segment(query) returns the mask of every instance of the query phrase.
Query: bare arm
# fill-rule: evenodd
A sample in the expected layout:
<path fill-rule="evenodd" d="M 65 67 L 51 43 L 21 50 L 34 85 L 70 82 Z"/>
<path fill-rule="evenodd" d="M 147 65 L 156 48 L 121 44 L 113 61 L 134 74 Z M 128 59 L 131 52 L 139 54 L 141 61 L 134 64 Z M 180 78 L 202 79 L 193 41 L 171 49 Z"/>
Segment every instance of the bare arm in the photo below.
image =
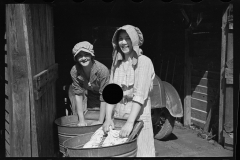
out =
<path fill-rule="evenodd" d="M 103 123 L 105 117 L 106 109 L 106 102 L 101 102 L 100 107 L 100 113 L 99 118 L 99 122 Z"/>
<path fill-rule="evenodd" d="M 111 125 L 113 129 L 114 128 L 114 124 L 112 120 L 112 114 L 114 106 L 115 105 L 109 104 L 107 102 L 106 107 L 106 119 L 103 125 L 103 130 L 105 133 L 109 131 L 110 130 L 109 128 Z"/>
<path fill-rule="evenodd" d="M 80 95 L 75 95 L 76 100 L 77 112 L 79 119 L 79 121 L 78 125 L 83 126 L 85 126 L 86 125 L 83 113 L 83 105 L 82 104 L 83 100 L 83 96 L 82 95 L 78 96 Z"/>
<path fill-rule="evenodd" d="M 141 107 L 140 103 L 138 103 L 134 101 L 132 103 L 132 108 L 129 116 L 126 123 L 132 123 L 132 125 L 135 121 L 138 115 L 141 108 Z"/>

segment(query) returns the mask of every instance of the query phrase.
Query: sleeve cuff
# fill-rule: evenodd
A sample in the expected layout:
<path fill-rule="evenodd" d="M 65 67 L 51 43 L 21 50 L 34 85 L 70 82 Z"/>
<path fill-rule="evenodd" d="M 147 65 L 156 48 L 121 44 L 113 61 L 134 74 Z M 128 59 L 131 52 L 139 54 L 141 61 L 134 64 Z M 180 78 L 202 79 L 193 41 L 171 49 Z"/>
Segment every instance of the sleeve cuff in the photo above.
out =
<path fill-rule="evenodd" d="M 142 97 L 138 96 L 134 96 L 133 99 L 133 101 L 135 101 L 143 105 L 144 101 Z"/>
<path fill-rule="evenodd" d="M 101 102 L 105 102 L 102 95 L 100 95 L 100 100 Z"/>

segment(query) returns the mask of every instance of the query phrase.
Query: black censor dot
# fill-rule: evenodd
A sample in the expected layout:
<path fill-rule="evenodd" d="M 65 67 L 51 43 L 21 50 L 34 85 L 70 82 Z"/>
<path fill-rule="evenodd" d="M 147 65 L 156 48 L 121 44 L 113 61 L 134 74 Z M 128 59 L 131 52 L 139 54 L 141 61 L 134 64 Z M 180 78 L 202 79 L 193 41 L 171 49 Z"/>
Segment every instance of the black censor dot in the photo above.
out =
<path fill-rule="evenodd" d="M 123 97 L 123 91 L 121 87 L 119 85 L 115 84 L 108 84 L 104 89 L 102 93 L 103 98 L 105 102 L 111 104 L 115 104 L 119 103 L 122 99 Z"/>

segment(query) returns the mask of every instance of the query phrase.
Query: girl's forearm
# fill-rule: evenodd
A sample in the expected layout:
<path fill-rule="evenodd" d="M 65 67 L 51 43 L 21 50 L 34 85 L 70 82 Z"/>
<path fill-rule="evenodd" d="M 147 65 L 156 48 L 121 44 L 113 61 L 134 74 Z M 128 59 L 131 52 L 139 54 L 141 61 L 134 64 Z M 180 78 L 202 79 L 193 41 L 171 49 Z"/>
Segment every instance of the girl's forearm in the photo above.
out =
<path fill-rule="evenodd" d="M 99 118 L 99 122 L 102 122 L 103 123 L 105 117 L 106 109 L 106 102 L 101 102 L 100 107 L 100 113 Z"/>
<path fill-rule="evenodd" d="M 134 123 L 140 111 L 141 107 L 142 106 L 138 103 L 133 101 L 132 105 L 133 104 L 131 111 L 127 120 L 128 123 Z"/>
<path fill-rule="evenodd" d="M 106 103 L 106 120 L 111 120 L 112 118 L 112 114 L 114 106 L 114 105 Z"/>
<path fill-rule="evenodd" d="M 82 99 L 83 101 L 83 96 L 81 96 L 75 95 L 76 101 L 76 103 L 77 113 L 80 121 L 84 121 L 85 119 L 84 120 L 83 110 Z"/>

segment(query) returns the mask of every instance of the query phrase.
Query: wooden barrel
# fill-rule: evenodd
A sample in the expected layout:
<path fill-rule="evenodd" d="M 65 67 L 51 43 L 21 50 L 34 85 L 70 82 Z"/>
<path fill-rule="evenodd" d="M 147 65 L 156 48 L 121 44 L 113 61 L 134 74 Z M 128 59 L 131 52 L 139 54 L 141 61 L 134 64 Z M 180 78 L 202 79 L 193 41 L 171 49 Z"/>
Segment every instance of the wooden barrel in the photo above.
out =
<path fill-rule="evenodd" d="M 55 124 L 59 127 L 58 128 L 59 148 L 60 152 L 65 155 L 64 147 L 63 146 L 63 142 L 69 139 L 79 135 L 87 133 L 94 132 L 99 128 L 101 127 L 101 124 L 97 125 L 91 125 L 92 122 L 97 120 L 93 119 L 89 119 L 85 118 L 88 125 L 89 126 L 81 127 L 76 126 L 76 125 L 78 121 L 78 117 L 76 115 L 72 115 L 70 116 L 66 116 L 59 118 L 55 120 Z"/>
<path fill-rule="evenodd" d="M 97 148 L 82 148 L 90 139 L 94 132 L 90 132 L 92 133 L 86 133 L 69 139 L 64 142 L 63 145 L 65 149 L 66 156 L 71 157 L 136 157 L 137 151 L 137 138 L 139 134 L 139 132 L 132 140 L 125 143 L 112 146 L 101 147 Z M 114 119 L 115 129 L 120 130 L 123 125 L 126 121 L 127 120 L 121 119 Z M 137 121 L 134 126 L 138 123 L 142 123 L 144 122 Z"/>

